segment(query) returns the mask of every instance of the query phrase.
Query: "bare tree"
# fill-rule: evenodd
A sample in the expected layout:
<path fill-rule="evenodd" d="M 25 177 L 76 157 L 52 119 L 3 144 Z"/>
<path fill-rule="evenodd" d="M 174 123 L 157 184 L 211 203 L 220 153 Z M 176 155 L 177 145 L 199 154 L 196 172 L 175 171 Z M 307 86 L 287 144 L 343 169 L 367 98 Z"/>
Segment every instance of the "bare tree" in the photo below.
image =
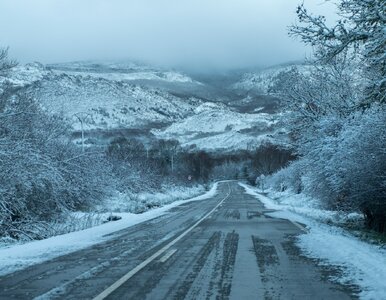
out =
<path fill-rule="evenodd" d="M 16 66 L 17 64 L 17 62 L 15 60 L 9 59 L 8 50 L 8 48 L 0 48 L 0 76 L 6 76 L 9 70 Z"/>

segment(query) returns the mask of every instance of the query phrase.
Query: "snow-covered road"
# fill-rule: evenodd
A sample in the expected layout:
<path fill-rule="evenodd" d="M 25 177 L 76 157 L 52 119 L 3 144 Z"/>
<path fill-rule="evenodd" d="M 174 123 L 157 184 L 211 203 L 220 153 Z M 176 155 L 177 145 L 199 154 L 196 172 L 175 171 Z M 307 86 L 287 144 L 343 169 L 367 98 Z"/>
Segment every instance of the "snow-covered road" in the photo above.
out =
<path fill-rule="evenodd" d="M 268 216 L 272 210 L 268 209 L 235 182 L 218 183 L 217 193 L 215 188 L 207 195 L 200 198 L 206 200 L 185 202 L 180 205 L 162 209 L 164 213 L 157 217 L 149 215 L 148 220 L 109 234 L 105 233 L 98 238 L 98 230 L 94 229 L 81 233 L 86 241 L 91 238 L 99 241 L 92 246 L 39 263 L 0 278 L 0 299 L 87 299 L 102 295 L 99 299 L 146 299 L 195 299 L 210 298 L 249 299 L 278 298 L 351 299 L 359 288 L 329 281 L 330 276 L 340 277 L 340 271 L 332 265 L 321 266 L 316 261 L 303 256 L 296 244 L 296 238 L 304 233 L 301 226 L 287 220 Z M 74 243 L 70 238 L 67 243 Z"/>

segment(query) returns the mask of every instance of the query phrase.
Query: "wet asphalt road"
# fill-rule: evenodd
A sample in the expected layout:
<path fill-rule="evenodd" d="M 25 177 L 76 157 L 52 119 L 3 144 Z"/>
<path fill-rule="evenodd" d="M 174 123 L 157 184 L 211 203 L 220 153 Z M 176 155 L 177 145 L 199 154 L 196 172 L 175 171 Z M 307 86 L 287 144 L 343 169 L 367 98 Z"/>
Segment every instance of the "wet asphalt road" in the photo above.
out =
<path fill-rule="evenodd" d="M 132 270 L 131 277 L 116 289 L 110 289 L 106 299 L 331 299 L 354 299 L 353 290 L 328 281 L 328 276 L 338 276 L 340 272 L 332 267 L 319 267 L 316 262 L 303 257 L 293 242 L 297 235 L 306 233 L 288 220 L 277 219 L 266 216 L 267 211 L 261 203 L 248 194 L 235 182 L 219 183 L 219 193 L 211 199 L 187 203 L 173 209 L 167 214 L 113 234 L 110 240 L 87 249 L 75 252 L 0 278 L 0 299 L 92 299 L 107 289 Z M 201 220 L 222 201 L 224 201 L 209 216 Z"/>

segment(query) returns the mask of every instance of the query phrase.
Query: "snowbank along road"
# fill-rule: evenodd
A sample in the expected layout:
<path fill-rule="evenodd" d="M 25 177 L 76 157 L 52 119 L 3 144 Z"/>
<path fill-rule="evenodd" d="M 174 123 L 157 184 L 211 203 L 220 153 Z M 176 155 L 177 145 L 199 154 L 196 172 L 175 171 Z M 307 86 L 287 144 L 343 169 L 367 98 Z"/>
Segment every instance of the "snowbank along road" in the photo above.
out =
<path fill-rule="evenodd" d="M 350 288 L 327 281 L 330 276 L 339 276 L 339 271 L 329 266 L 319 267 L 317 263 L 302 256 L 293 242 L 297 235 L 307 233 L 302 226 L 283 219 L 277 219 L 264 215 L 269 211 L 255 198 L 245 193 L 244 189 L 235 182 L 224 182 L 219 184 L 217 195 L 207 200 L 186 203 L 172 209 L 166 214 L 154 219 L 115 233 L 109 241 L 28 268 L 0 278 L 0 299 L 258 299 L 353 299 L 355 287 Z"/>

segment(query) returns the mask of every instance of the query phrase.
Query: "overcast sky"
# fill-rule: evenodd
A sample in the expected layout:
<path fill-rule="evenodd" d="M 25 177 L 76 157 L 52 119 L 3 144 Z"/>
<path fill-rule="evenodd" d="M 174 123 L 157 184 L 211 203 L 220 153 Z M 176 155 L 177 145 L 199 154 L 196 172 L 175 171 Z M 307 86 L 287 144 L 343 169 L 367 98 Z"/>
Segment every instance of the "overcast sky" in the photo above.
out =
<path fill-rule="evenodd" d="M 302 0 L 32 0 L 0 0 L 0 46 L 9 46 L 11 56 L 22 62 L 38 61 L 46 63 L 96 59 L 133 59 L 173 67 L 230 69 L 251 66 L 266 65 L 305 58 L 307 50 L 302 43 L 287 37 L 287 26 L 296 21 L 295 9 Z M 319 14 L 333 16 L 333 6 L 321 0 L 304 0 L 306 7 Z"/>

